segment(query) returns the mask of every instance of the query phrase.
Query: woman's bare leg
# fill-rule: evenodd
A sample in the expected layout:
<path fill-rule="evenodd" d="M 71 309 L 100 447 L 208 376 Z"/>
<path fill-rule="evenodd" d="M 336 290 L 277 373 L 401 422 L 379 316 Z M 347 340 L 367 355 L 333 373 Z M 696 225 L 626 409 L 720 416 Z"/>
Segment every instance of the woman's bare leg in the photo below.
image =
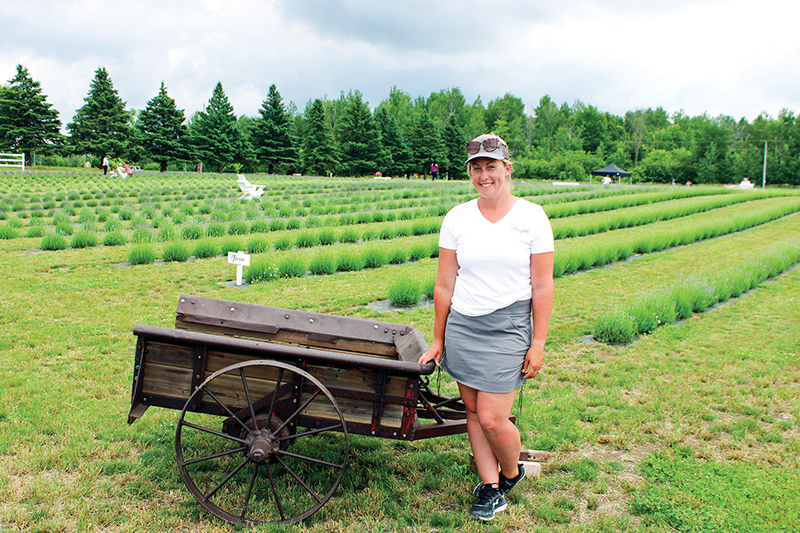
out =
<path fill-rule="evenodd" d="M 484 485 L 499 482 L 498 464 L 507 478 L 514 478 L 518 472 L 517 468 L 521 446 L 519 431 L 509 419 L 516 391 L 501 394 L 479 391 L 459 383 L 460 392 L 466 408 L 467 418 L 467 427 L 471 448 L 478 472 Z"/>

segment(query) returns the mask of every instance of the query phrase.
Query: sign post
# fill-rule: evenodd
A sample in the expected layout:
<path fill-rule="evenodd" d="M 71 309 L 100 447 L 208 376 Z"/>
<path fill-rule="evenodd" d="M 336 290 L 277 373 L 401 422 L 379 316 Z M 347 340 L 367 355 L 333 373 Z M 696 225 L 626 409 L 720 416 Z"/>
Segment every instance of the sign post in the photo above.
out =
<path fill-rule="evenodd" d="M 250 266 L 250 254 L 242 251 L 234 252 L 228 251 L 228 263 L 237 265 L 237 272 L 236 285 L 241 287 L 242 283 L 243 271 L 243 266 Z"/>

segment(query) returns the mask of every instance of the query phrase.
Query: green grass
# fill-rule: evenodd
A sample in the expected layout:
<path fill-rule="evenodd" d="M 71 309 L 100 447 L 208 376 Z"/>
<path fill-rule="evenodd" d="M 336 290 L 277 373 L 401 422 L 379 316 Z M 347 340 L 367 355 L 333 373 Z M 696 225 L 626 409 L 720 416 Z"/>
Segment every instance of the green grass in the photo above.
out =
<path fill-rule="evenodd" d="M 558 531 L 562 532 L 791 531 L 799 510 L 800 384 L 797 296 L 800 292 L 800 268 L 750 289 L 750 276 L 720 284 L 740 296 L 677 324 L 658 327 L 629 345 L 584 344 L 579 338 L 591 332 L 598 313 L 608 306 L 624 306 L 654 287 L 668 287 L 681 276 L 710 280 L 730 262 L 754 264 L 778 243 L 793 241 L 800 230 L 800 217 L 793 215 L 741 231 L 557 279 L 553 318 L 542 372 L 524 388 L 522 411 L 515 408 L 525 447 L 550 450 L 552 458 L 540 478 L 527 478 L 509 497 L 510 507 L 489 524 L 477 523 L 466 516 L 477 475 L 470 469 L 465 434 L 406 443 L 353 435 L 348 470 L 335 497 L 305 524 L 262 527 L 264 531 L 298 532 Z M 138 422 L 127 425 L 137 324 L 173 327 L 178 297 L 188 294 L 401 323 L 418 328 L 431 341 L 434 309 L 411 307 L 390 315 L 372 311 L 367 304 L 384 299 L 398 279 L 432 280 L 437 262 L 427 254 L 417 261 L 297 278 L 278 278 L 279 260 L 295 256 L 312 270 L 313 258 L 325 251 L 328 266 L 345 252 L 359 259 L 372 246 L 385 250 L 390 261 L 396 249 L 409 250 L 435 236 L 380 239 L 378 222 L 364 223 L 352 229 L 372 231 L 372 242 L 259 253 L 244 275 L 271 281 L 234 289 L 227 285 L 236 269 L 223 259 L 181 262 L 167 260 L 167 244 L 147 244 L 166 261 L 121 268 L 134 244 L 32 252 L 45 238 L 26 238 L 27 218 L 15 238 L 0 240 L 0 394 L 0 524 L 9 531 L 222 532 L 239 531 L 205 512 L 183 486 L 173 457 L 176 411 L 151 407 Z M 293 214 L 301 205 L 324 220 L 341 218 L 336 198 L 347 208 L 354 197 L 373 209 L 389 209 L 412 219 L 417 211 L 457 201 L 466 184 L 393 183 L 258 177 L 273 188 L 259 204 L 265 213 L 279 201 Z M 185 174 L 180 179 L 143 177 L 128 191 L 128 181 L 106 191 L 109 207 L 129 208 L 135 217 L 146 203 L 158 201 L 174 215 L 193 209 L 184 223 L 191 225 L 203 203 L 214 212 L 236 195 L 234 176 Z M 72 205 L 102 186 L 82 173 L 39 179 L 34 172 L 23 184 L 0 176 L 0 193 L 11 207 L 25 193 L 55 203 L 43 224 L 54 237 L 50 219 L 60 212 L 73 225 L 84 208 Z M 520 183 L 519 192 L 543 192 L 547 202 L 603 192 L 599 188 L 566 192 Z M 618 232 L 642 232 L 641 227 L 574 239 L 576 249 L 589 248 Z M 455 394 L 455 384 L 444 374 L 431 385 Z M 680 225 L 676 220 L 651 224 L 656 231 Z M 330 226 L 341 242 L 347 228 Z M 695 221 L 714 211 L 686 217 Z M 243 210 L 233 201 L 227 211 Z M 286 233 L 292 246 L 298 235 Z M 270 243 L 282 236 L 271 232 Z"/>
<path fill-rule="evenodd" d="M 677 531 L 733 531 L 746 532 L 789 531 L 797 525 L 796 521 L 800 513 L 800 472 L 796 469 L 766 469 L 750 464 L 733 465 L 722 461 L 706 461 L 695 458 L 691 450 L 684 447 L 653 453 L 643 461 L 640 468 L 645 482 L 631 503 L 631 512 L 641 517 L 646 525 L 667 525 Z"/>

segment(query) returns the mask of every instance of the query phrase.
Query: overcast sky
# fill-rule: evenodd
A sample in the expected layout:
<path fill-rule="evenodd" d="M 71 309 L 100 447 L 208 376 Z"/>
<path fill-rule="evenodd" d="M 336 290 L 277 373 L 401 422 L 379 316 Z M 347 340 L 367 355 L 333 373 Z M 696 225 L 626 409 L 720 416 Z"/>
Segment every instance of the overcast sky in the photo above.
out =
<path fill-rule="evenodd" d="M 796 0 L 427 0 L 414 2 L 395 0 L 0 0 L 3 24 L 0 34 L 0 82 L 5 83 L 14 76 L 17 63 L 26 66 L 66 125 L 83 103 L 97 67 L 105 66 L 122 100 L 131 108 L 142 109 L 158 92 L 161 80 L 187 117 L 206 105 L 218 80 L 238 115 L 255 116 L 271 85 L 275 83 L 285 102 L 293 101 L 301 112 L 310 98 L 337 98 L 342 91 L 359 90 L 373 108 L 385 99 L 394 85 L 414 98 L 458 86 L 470 104 L 479 96 L 484 105 L 510 92 L 532 109 L 546 93 L 558 104 L 580 101 L 617 115 L 636 109 L 661 106 L 670 114 L 682 110 L 689 115 L 725 115 L 752 120 L 763 111 L 776 118 L 782 107 L 800 113 L 800 3 Z"/>

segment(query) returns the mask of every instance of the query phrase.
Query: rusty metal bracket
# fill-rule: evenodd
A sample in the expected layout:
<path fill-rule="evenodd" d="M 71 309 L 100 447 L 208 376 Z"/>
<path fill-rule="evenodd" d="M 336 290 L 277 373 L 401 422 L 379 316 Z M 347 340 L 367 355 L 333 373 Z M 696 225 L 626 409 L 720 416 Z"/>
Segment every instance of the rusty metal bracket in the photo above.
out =
<path fill-rule="evenodd" d="M 370 434 L 375 435 L 379 426 L 383 412 L 385 397 L 385 393 L 387 378 L 386 372 L 376 372 L 376 377 L 375 392 L 380 398 L 373 402 L 373 410 L 370 428 Z"/>
<path fill-rule="evenodd" d="M 193 369 L 191 379 L 191 392 L 193 392 L 201 385 L 204 380 L 205 371 L 207 356 L 207 348 L 202 345 L 195 345 L 192 364 Z M 203 394 L 197 394 L 188 406 L 191 411 L 196 411 L 202 399 Z"/>

